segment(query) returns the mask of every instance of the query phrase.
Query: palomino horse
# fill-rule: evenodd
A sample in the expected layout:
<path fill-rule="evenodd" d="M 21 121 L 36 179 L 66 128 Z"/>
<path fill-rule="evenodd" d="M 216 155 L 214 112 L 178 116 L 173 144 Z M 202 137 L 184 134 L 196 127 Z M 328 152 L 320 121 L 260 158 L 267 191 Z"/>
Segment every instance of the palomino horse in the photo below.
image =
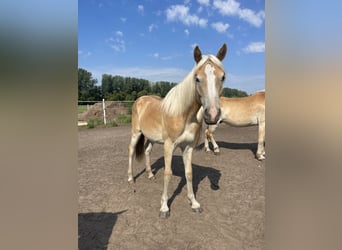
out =
<path fill-rule="evenodd" d="M 221 117 L 219 121 L 216 125 L 209 125 L 205 132 L 204 145 L 205 143 L 205 151 L 210 153 L 209 145 L 209 141 L 211 141 L 213 145 L 215 154 L 219 154 L 219 147 L 216 142 L 213 136 L 213 132 L 217 129 L 219 123 L 223 122 L 230 125 L 239 127 L 242 126 L 259 125 L 258 130 L 258 146 L 256 154 L 256 158 L 259 160 L 265 159 L 265 151 L 264 147 L 265 135 L 265 91 L 259 91 L 250 96 L 246 97 L 238 98 L 234 98 L 220 97 Z"/>
<path fill-rule="evenodd" d="M 171 165 L 173 152 L 178 146 L 182 150 L 185 169 L 185 175 L 187 183 L 187 196 L 190 201 L 193 211 L 197 212 L 201 212 L 202 210 L 194 195 L 192 181 L 192 152 L 198 141 L 200 136 L 201 126 L 203 119 L 208 124 L 216 124 L 220 116 L 219 98 L 225 77 L 225 71 L 222 63 L 227 51 L 227 47 L 224 43 L 216 55 L 203 55 L 197 45 L 194 50 L 195 66 L 181 82 L 170 90 L 164 99 L 154 96 L 143 96 L 137 99 L 132 108 L 132 135 L 128 150 L 129 154 L 128 179 L 130 183 L 134 182 L 132 168 L 132 164 L 134 153 L 137 159 L 142 158 L 144 151 L 144 137 L 148 139 L 145 145 L 146 167 L 148 177 L 153 177 L 151 170 L 149 156 L 153 143 L 164 143 L 164 159 L 165 163 L 164 176 L 164 187 L 161 199 L 160 217 L 165 218 L 169 216 L 169 208 L 167 204 L 168 198 L 168 187 L 172 172 Z M 198 112 L 202 106 L 204 111 Z"/>

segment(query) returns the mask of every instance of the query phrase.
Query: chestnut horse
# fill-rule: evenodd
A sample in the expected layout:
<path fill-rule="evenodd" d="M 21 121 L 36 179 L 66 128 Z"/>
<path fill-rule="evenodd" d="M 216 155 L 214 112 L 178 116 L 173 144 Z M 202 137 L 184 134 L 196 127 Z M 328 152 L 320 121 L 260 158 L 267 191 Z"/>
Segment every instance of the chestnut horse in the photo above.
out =
<path fill-rule="evenodd" d="M 208 126 L 208 127 L 205 131 L 205 139 L 204 137 L 205 151 L 210 153 L 209 142 L 210 140 L 213 145 L 215 154 L 219 154 L 219 147 L 216 142 L 213 136 L 213 133 L 221 122 L 234 126 L 241 127 L 243 126 L 258 125 L 258 146 L 256 154 L 256 158 L 259 160 L 265 159 L 265 151 L 264 147 L 265 135 L 265 91 L 264 90 L 255 93 L 251 96 L 239 98 L 234 98 L 220 97 L 221 116 L 217 124 Z"/>
<path fill-rule="evenodd" d="M 203 119 L 208 124 L 216 124 L 220 116 L 219 96 L 222 91 L 223 83 L 225 79 L 225 71 L 222 63 L 227 51 L 227 47 L 225 43 L 220 49 L 216 56 L 212 55 L 203 55 L 198 46 L 195 47 L 194 54 L 195 66 L 182 81 L 170 90 L 163 100 L 156 96 L 143 96 L 137 99 L 132 108 L 132 135 L 128 150 L 129 154 L 128 179 L 130 183 L 134 182 L 132 166 L 134 154 L 138 160 L 142 158 L 145 152 L 146 158 L 146 171 L 149 178 L 153 177 L 150 164 L 150 152 L 154 143 L 160 143 L 164 144 L 164 159 L 165 163 L 164 176 L 164 186 L 161 200 L 160 217 L 165 218 L 169 216 L 169 208 L 167 204 L 168 198 L 168 187 L 172 172 L 171 165 L 173 152 L 178 146 L 182 150 L 186 181 L 187 181 L 187 196 L 190 201 L 193 211 L 198 212 L 202 211 L 200 205 L 195 198 L 192 181 L 192 152 L 198 141 L 200 136 L 201 126 Z M 144 146 L 145 136 L 147 138 L 144 151 Z M 198 112 L 202 106 L 204 111 Z"/>

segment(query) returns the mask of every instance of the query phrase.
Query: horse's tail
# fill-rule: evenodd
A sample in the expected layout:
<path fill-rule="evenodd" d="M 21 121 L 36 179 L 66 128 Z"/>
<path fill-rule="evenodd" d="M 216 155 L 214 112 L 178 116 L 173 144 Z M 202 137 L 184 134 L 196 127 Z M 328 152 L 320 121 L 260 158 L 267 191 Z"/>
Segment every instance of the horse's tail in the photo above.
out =
<path fill-rule="evenodd" d="M 141 134 L 136 145 L 136 158 L 139 162 L 140 161 L 143 159 L 144 155 L 144 146 L 145 136 L 142 134 Z"/>

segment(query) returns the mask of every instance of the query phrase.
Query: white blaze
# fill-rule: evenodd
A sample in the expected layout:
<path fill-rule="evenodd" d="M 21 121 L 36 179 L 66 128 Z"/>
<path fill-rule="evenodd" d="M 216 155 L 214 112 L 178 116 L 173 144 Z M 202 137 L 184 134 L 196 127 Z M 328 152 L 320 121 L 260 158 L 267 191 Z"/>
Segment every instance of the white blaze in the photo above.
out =
<path fill-rule="evenodd" d="M 207 64 L 205 68 L 205 73 L 207 77 L 208 95 L 211 102 L 214 101 L 215 97 L 216 97 L 215 80 L 215 73 L 214 75 L 215 68 L 213 67 L 209 64 Z"/>
<path fill-rule="evenodd" d="M 205 73 L 207 77 L 208 96 L 210 105 L 210 109 L 209 113 L 210 113 L 212 119 L 216 118 L 217 112 L 215 104 L 216 97 L 217 97 L 215 85 L 215 75 L 214 73 L 215 69 L 212 65 L 208 64 L 207 64 L 205 68 Z"/>

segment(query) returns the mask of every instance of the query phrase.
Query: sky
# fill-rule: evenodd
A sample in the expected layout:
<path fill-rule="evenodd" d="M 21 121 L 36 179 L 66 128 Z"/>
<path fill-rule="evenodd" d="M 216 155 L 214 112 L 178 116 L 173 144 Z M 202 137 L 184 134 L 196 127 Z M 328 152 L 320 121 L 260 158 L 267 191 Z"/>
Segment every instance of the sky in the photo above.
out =
<path fill-rule="evenodd" d="M 101 85 L 102 74 L 120 75 L 127 77 L 143 78 L 153 82 L 159 81 L 180 82 L 194 66 L 193 49 L 197 44 L 204 55 L 209 54 L 215 55 L 225 42 L 229 48 L 223 63 L 227 76 L 223 87 L 234 88 L 245 91 L 249 94 L 265 88 L 265 5 L 264 0 L 183 0 L 178 1 L 146 0 L 137 1 L 121 0 L 78 0 L 78 67 L 91 72 Z"/>

